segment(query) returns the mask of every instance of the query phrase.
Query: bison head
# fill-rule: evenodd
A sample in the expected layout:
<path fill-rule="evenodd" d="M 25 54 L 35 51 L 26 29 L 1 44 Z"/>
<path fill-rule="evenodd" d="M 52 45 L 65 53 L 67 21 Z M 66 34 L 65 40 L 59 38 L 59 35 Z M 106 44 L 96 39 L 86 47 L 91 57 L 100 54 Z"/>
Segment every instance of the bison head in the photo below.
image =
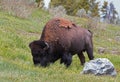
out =
<path fill-rule="evenodd" d="M 49 48 L 49 46 L 46 42 L 38 40 L 36 41 L 34 41 L 29 44 L 29 48 L 30 47 L 33 58 L 34 65 L 40 65 L 46 67 L 49 63 L 50 62 L 49 58 L 50 60 L 48 52 Z"/>

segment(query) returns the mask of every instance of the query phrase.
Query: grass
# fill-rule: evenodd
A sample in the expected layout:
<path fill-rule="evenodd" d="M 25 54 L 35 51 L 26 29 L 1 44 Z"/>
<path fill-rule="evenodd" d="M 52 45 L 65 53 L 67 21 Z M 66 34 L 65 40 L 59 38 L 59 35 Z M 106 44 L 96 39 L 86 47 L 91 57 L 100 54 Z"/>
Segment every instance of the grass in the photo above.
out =
<path fill-rule="evenodd" d="M 119 35 L 120 37 L 120 30 L 119 26 L 112 25 L 108 25 L 106 28 L 102 29 L 101 28 L 93 29 L 92 30 L 94 34 L 94 39 L 93 37 L 94 45 L 94 52 L 95 58 L 108 58 L 114 65 L 118 73 L 116 77 L 106 76 L 105 76 L 83 75 L 79 73 L 82 71 L 83 67 L 84 66 L 80 66 L 80 63 L 78 57 L 76 56 L 73 57 L 73 61 L 70 67 L 68 68 L 67 68 L 63 65 L 59 64 L 60 61 L 59 60 L 53 64 L 52 64 L 48 67 L 44 68 L 40 67 L 36 67 L 33 65 L 32 58 L 29 47 L 28 46 L 29 43 L 34 40 L 39 39 L 40 35 L 45 24 L 48 20 L 52 18 L 48 13 L 42 10 L 36 10 L 32 15 L 32 16 L 27 19 L 23 19 L 12 16 L 7 13 L 3 12 L 0 11 L 0 82 L 97 82 L 120 82 L 120 54 L 118 54 L 114 55 L 109 53 L 105 53 L 101 55 L 98 54 L 97 49 L 99 47 L 104 47 L 108 49 L 113 50 L 115 49 L 120 50 L 120 42 L 116 41 L 115 38 L 115 37 Z M 86 21 L 86 20 L 74 17 L 70 17 L 70 19 L 74 20 L 80 25 L 81 23 L 85 23 L 82 21 Z M 87 55 L 85 53 L 86 57 L 87 62 L 88 60 Z"/>

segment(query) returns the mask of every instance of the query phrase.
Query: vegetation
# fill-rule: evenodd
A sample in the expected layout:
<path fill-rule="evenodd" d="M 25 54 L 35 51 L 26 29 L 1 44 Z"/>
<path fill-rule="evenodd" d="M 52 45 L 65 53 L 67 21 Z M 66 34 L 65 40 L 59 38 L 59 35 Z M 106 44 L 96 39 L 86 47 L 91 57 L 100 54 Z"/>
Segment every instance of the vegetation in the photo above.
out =
<path fill-rule="evenodd" d="M 89 9 L 92 13 L 92 15 L 90 16 L 95 17 L 95 16 L 99 17 L 99 7 L 98 9 L 99 5 L 99 2 L 96 2 L 96 0 L 89 0 L 89 7 L 90 5 Z"/>
<path fill-rule="evenodd" d="M 42 8 L 44 5 L 43 0 L 35 0 L 36 4 L 37 2 L 37 7 Z"/>
<path fill-rule="evenodd" d="M 78 58 L 76 55 L 73 57 L 73 61 L 70 67 L 68 68 L 67 68 L 63 65 L 59 64 L 60 61 L 59 60 L 53 64 L 52 64 L 48 67 L 45 68 L 41 67 L 36 67 L 33 65 L 32 58 L 30 50 L 28 46 L 29 43 L 34 40 L 39 39 L 40 35 L 45 24 L 48 20 L 52 18 L 48 13 L 42 10 L 35 10 L 29 18 L 25 19 L 15 17 L 5 12 L 0 11 L 0 82 L 81 82 L 108 82 L 120 82 L 120 77 L 120 54 L 116 54 L 112 55 L 113 54 L 109 53 L 98 54 L 98 47 L 102 47 L 106 48 L 110 50 L 114 50 L 115 49 L 120 50 L 120 42 L 115 40 L 116 35 L 117 36 L 120 36 L 120 29 L 118 26 L 110 25 L 106 26 L 106 28 L 103 28 L 103 26 L 99 26 L 99 28 L 97 28 L 91 29 L 93 33 L 94 48 L 94 52 L 95 58 L 108 58 L 114 65 L 118 73 L 116 77 L 107 76 L 103 76 L 85 75 L 79 73 L 83 70 L 83 66 L 81 66 Z M 69 16 L 65 17 L 75 22 L 79 25 L 85 25 L 87 20 L 87 19 L 80 18 Z M 86 54 L 85 53 L 86 59 L 87 62 L 88 60 L 88 58 Z"/>
<path fill-rule="evenodd" d="M 108 2 L 106 1 L 105 0 L 101 9 L 102 14 L 103 16 L 101 17 L 105 19 L 107 16 L 107 10 Z"/>
<path fill-rule="evenodd" d="M 120 19 L 118 18 L 118 14 L 115 8 L 113 3 L 111 2 L 109 5 L 107 1 L 104 1 L 103 5 L 101 9 L 102 14 L 102 18 L 103 18 L 105 22 L 107 19 L 107 22 L 112 24 L 116 24 L 116 19 Z"/>
<path fill-rule="evenodd" d="M 76 15 L 77 11 L 80 9 L 84 9 L 87 11 L 85 12 L 91 11 L 93 17 L 94 16 L 99 16 L 99 11 L 98 13 L 99 9 L 98 8 L 99 2 L 96 2 L 96 0 L 73 0 L 75 1 L 71 0 L 66 0 L 68 1 L 62 0 L 51 0 L 51 6 L 55 7 L 61 5 L 65 8 L 68 15 Z"/>

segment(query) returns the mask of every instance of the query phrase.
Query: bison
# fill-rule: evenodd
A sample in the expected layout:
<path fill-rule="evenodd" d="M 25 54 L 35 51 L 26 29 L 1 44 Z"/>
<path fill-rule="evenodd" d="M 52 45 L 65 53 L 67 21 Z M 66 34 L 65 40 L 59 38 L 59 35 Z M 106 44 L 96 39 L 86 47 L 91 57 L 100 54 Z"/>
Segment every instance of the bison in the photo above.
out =
<path fill-rule="evenodd" d="M 47 22 L 47 23 L 44 27 L 42 34 L 39 40 L 34 41 L 29 44 L 33 58 L 33 61 L 35 65 L 40 65 L 45 67 L 51 63 L 54 63 L 56 60 L 61 59 L 60 62 L 60 63 L 64 63 L 67 67 L 71 64 L 72 60 L 72 56 L 75 54 L 77 54 L 79 58 L 82 65 L 85 63 L 85 58 L 83 52 L 85 52 L 86 51 L 90 60 L 92 60 L 94 58 L 93 54 L 93 50 L 92 33 L 90 31 L 84 28 L 82 28 L 78 26 L 72 22 L 66 19 L 62 18 L 54 18 Z"/>

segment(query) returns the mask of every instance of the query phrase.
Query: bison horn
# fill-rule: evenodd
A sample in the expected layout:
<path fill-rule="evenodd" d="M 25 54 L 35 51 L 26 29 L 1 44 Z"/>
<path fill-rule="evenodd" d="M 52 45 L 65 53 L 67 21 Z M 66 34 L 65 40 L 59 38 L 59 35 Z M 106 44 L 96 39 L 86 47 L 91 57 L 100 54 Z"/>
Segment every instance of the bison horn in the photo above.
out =
<path fill-rule="evenodd" d="M 49 47 L 48 43 L 46 41 L 45 43 L 46 47 L 43 49 L 47 50 Z"/>

